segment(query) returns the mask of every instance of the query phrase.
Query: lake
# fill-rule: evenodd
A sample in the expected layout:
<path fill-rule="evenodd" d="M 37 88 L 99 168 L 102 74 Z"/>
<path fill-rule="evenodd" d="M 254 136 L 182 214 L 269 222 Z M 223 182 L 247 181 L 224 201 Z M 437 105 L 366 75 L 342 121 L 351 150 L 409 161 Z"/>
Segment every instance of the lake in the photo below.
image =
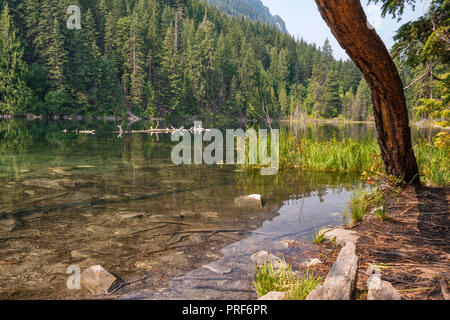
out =
<path fill-rule="evenodd" d="M 168 135 L 130 134 L 119 135 L 117 124 L 105 122 L 54 122 L 15 120 L 0 121 L 0 288 L 0 299 L 82 299 L 90 297 L 86 290 L 69 290 L 66 285 L 68 266 L 77 266 L 81 271 L 98 263 L 126 283 L 110 297 L 137 299 L 256 299 L 252 287 L 254 264 L 249 257 L 262 249 L 284 257 L 295 267 L 318 250 L 312 243 L 314 233 L 322 227 L 342 225 L 345 219 L 343 213 L 355 187 L 361 183 L 358 176 L 353 174 L 315 173 L 284 169 L 274 176 L 261 176 L 260 171 L 227 165 L 205 165 L 177 166 L 172 163 L 170 153 L 175 144 Z M 283 125 L 283 130 L 312 139 L 328 139 L 335 136 L 355 139 L 374 138 L 374 125 L 358 124 L 339 127 L 331 124 Z M 234 198 L 252 194 L 262 194 L 265 203 L 263 208 L 240 208 L 235 205 Z M 413 137 L 427 139 L 436 133 L 434 129 L 413 130 Z M 149 129 L 150 124 L 141 122 L 130 125 L 127 130 Z M 96 129 L 96 135 L 78 133 L 79 131 Z"/>

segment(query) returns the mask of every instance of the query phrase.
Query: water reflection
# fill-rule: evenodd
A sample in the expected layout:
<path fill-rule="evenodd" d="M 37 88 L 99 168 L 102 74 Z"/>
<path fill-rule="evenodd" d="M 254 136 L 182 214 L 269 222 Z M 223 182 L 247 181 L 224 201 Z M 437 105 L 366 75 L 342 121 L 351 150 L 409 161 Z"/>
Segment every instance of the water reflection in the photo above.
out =
<path fill-rule="evenodd" d="M 376 139 L 376 128 L 374 124 L 368 123 L 348 123 L 344 124 L 334 123 L 311 123 L 293 122 L 291 123 L 285 123 L 281 126 L 297 137 L 301 137 L 307 139 L 315 139 L 323 141 L 330 140 L 331 138 L 344 139 L 360 140 L 365 139 Z M 442 128 L 436 127 L 418 127 L 414 125 L 411 127 L 412 137 L 413 141 L 419 141 L 420 140 L 430 142 L 435 135 L 442 131 Z"/>
<path fill-rule="evenodd" d="M 244 294 L 241 288 L 246 287 L 246 296 L 254 267 L 248 263 L 248 256 L 256 250 L 272 250 L 285 254 L 282 240 L 304 241 L 297 251 L 290 251 L 299 259 L 306 256 L 314 230 L 322 226 L 341 224 L 343 209 L 350 196 L 350 192 L 359 181 L 357 176 L 285 170 L 274 176 L 261 176 L 259 170 L 244 171 L 235 166 L 174 166 L 170 159 L 171 144 L 169 135 L 154 136 L 135 134 L 118 138 L 117 124 L 105 122 L 54 122 L 13 120 L 0 122 L 0 275 L 1 298 L 84 298 L 88 294 L 84 291 L 70 291 L 65 287 L 67 266 L 75 264 L 83 269 L 98 263 L 126 281 L 145 278 L 126 288 L 122 294 L 137 297 L 143 288 L 150 291 L 143 295 L 150 298 L 155 290 L 169 286 L 165 291 L 169 297 L 176 297 L 169 280 L 192 289 L 192 283 L 184 282 L 187 278 L 205 270 L 230 270 L 224 280 L 231 290 L 213 288 L 211 283 L 207 285 L 211 290 L 211 296 L 234 297 L 231 293 Z M 262 194 L 267 201 L 263 209 L 239 209 L 234 204 L 235 197 L 255 193 Z M 316 126 L 305 131 L 308 137 L 326 139 L 337 134 L 333 126 Z M 373 127 L 344 128 L 341 134 L 351 137 L 373 134 Z M 133 130 L 150 128 L 151 123 L 134 123 Z M 76 134 L 75 130 L 96 130 L 96 135 Z"/>
<path fill-rule="evenodd" d="M 221 257 L 215 261 L 181 275 L 174 278 L 164 290 L 149 290 L 145 281 L 122 290 L 116 296 L 122 299 L 142 299 L 165 300 L 171 299 L 192 300 L 222 300 L 241 300 L 258 298 L 251 287 L 255 267 L 251 257 L 255 252 L 266 251 L 284 258 L 292 265 L 297 266 L 317 252 L 317 247 L 311 244 L 312 234 L 320 228 L 341 225 L 344 221 L 344 210 L 352 191 L 344 187 L 335 187 L 329 186 L 324 188 L 319 192 L 311 192 L 308 196 L 297 194 L 292 199 L 284 201 L 276 216 L 265 220 L 260 228 L 250 234 L 251 236 L 227 246 L 221 250 Z"/>

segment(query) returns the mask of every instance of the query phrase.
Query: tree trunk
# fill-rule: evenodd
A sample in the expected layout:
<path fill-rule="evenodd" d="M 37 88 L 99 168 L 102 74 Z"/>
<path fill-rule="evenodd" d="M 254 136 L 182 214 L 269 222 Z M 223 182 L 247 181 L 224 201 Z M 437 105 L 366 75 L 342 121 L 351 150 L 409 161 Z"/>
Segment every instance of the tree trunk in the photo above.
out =
<path fill-rule="evenodd" d="M 402 82 L 397 69 L 385 45 L 374 29 L 369 27 L 368 21 L 359 0 L 315 0 L 323 18 L 340 44 L 361 71 L 371 89 L 375 119 L 382 156 L 386 166 L 387 173 L 402 178 L 407 182 L 420 183 L 418 167 L 412 147 L 408 115 Z"/>

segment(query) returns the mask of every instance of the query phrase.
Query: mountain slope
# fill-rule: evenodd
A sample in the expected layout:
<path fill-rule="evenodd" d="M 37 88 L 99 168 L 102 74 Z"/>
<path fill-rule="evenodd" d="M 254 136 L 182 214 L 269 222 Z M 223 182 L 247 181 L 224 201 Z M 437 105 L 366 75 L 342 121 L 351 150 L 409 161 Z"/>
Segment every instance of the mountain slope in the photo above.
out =
<path fill-rule="evenodd" d="M 286 25 L 284 21 L 280 16 L 276 15 L 272 15 L 267 7 L 263 5 L 262 1 L 258 0 L 208 0 L 209 4 L 214 6 L 230 15 L 237 16 L 239 17 L 244 16 L 249 18 L 252 20 L 265 22 L 277 26 L 280 31 L 287 33 Z"/>

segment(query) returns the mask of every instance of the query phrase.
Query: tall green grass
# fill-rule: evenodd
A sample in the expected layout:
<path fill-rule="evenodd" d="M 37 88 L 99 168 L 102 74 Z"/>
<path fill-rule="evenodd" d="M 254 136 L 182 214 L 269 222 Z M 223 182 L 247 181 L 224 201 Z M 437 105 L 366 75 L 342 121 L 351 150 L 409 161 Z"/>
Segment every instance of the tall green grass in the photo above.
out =
<path fill-rule="evenodd" d="M 434 184 L 442 186 L 450 186 L 450 153 L 448 149 L 443 148 L 439 148 L 434 145 L 423 143 L 419 143 L 414 147 L 417 160 L 420 170 L 421 176 L 425 183 L 430 184 Z"/>
<path fill-rule="evenodd" d="M 361 172 L 370 168 L 373 162 L 371 154 L 375 154 L 379 152 L 379 148 L 376 142 L 371 140 L 358 141 L 354 141 L 350 139 L 342 140 L 332 139 L 328 141 L 319 141 L 303 139 L 299 139 L 285 136 L 280 144 L 280 167 L 292 167 L 316 171 L 351 172 Z"/>
<path fill-rule="evenodd" d="M 380 150 L 377 141 L 373 140 L 369 140 L 355 141 L 350 139 L 340 140 L 334 138 L 328 141 L 321 141 L 298 138 L 283 134 L 280 140 L 280 168 L 295 168 L 313 171 L 346 173 L 350 172 L 361 173 L 370 169 L 373 165 L 375 161 L 374 155 L 379 154 Z M 446 186 L 450 186 L 450 155 L 448 149 L 440 148 L 433 144 L 429 144 L 421 141 L 414 146 L 415 151 L 421 175 L 422 181 L 427 184 Z"/>

